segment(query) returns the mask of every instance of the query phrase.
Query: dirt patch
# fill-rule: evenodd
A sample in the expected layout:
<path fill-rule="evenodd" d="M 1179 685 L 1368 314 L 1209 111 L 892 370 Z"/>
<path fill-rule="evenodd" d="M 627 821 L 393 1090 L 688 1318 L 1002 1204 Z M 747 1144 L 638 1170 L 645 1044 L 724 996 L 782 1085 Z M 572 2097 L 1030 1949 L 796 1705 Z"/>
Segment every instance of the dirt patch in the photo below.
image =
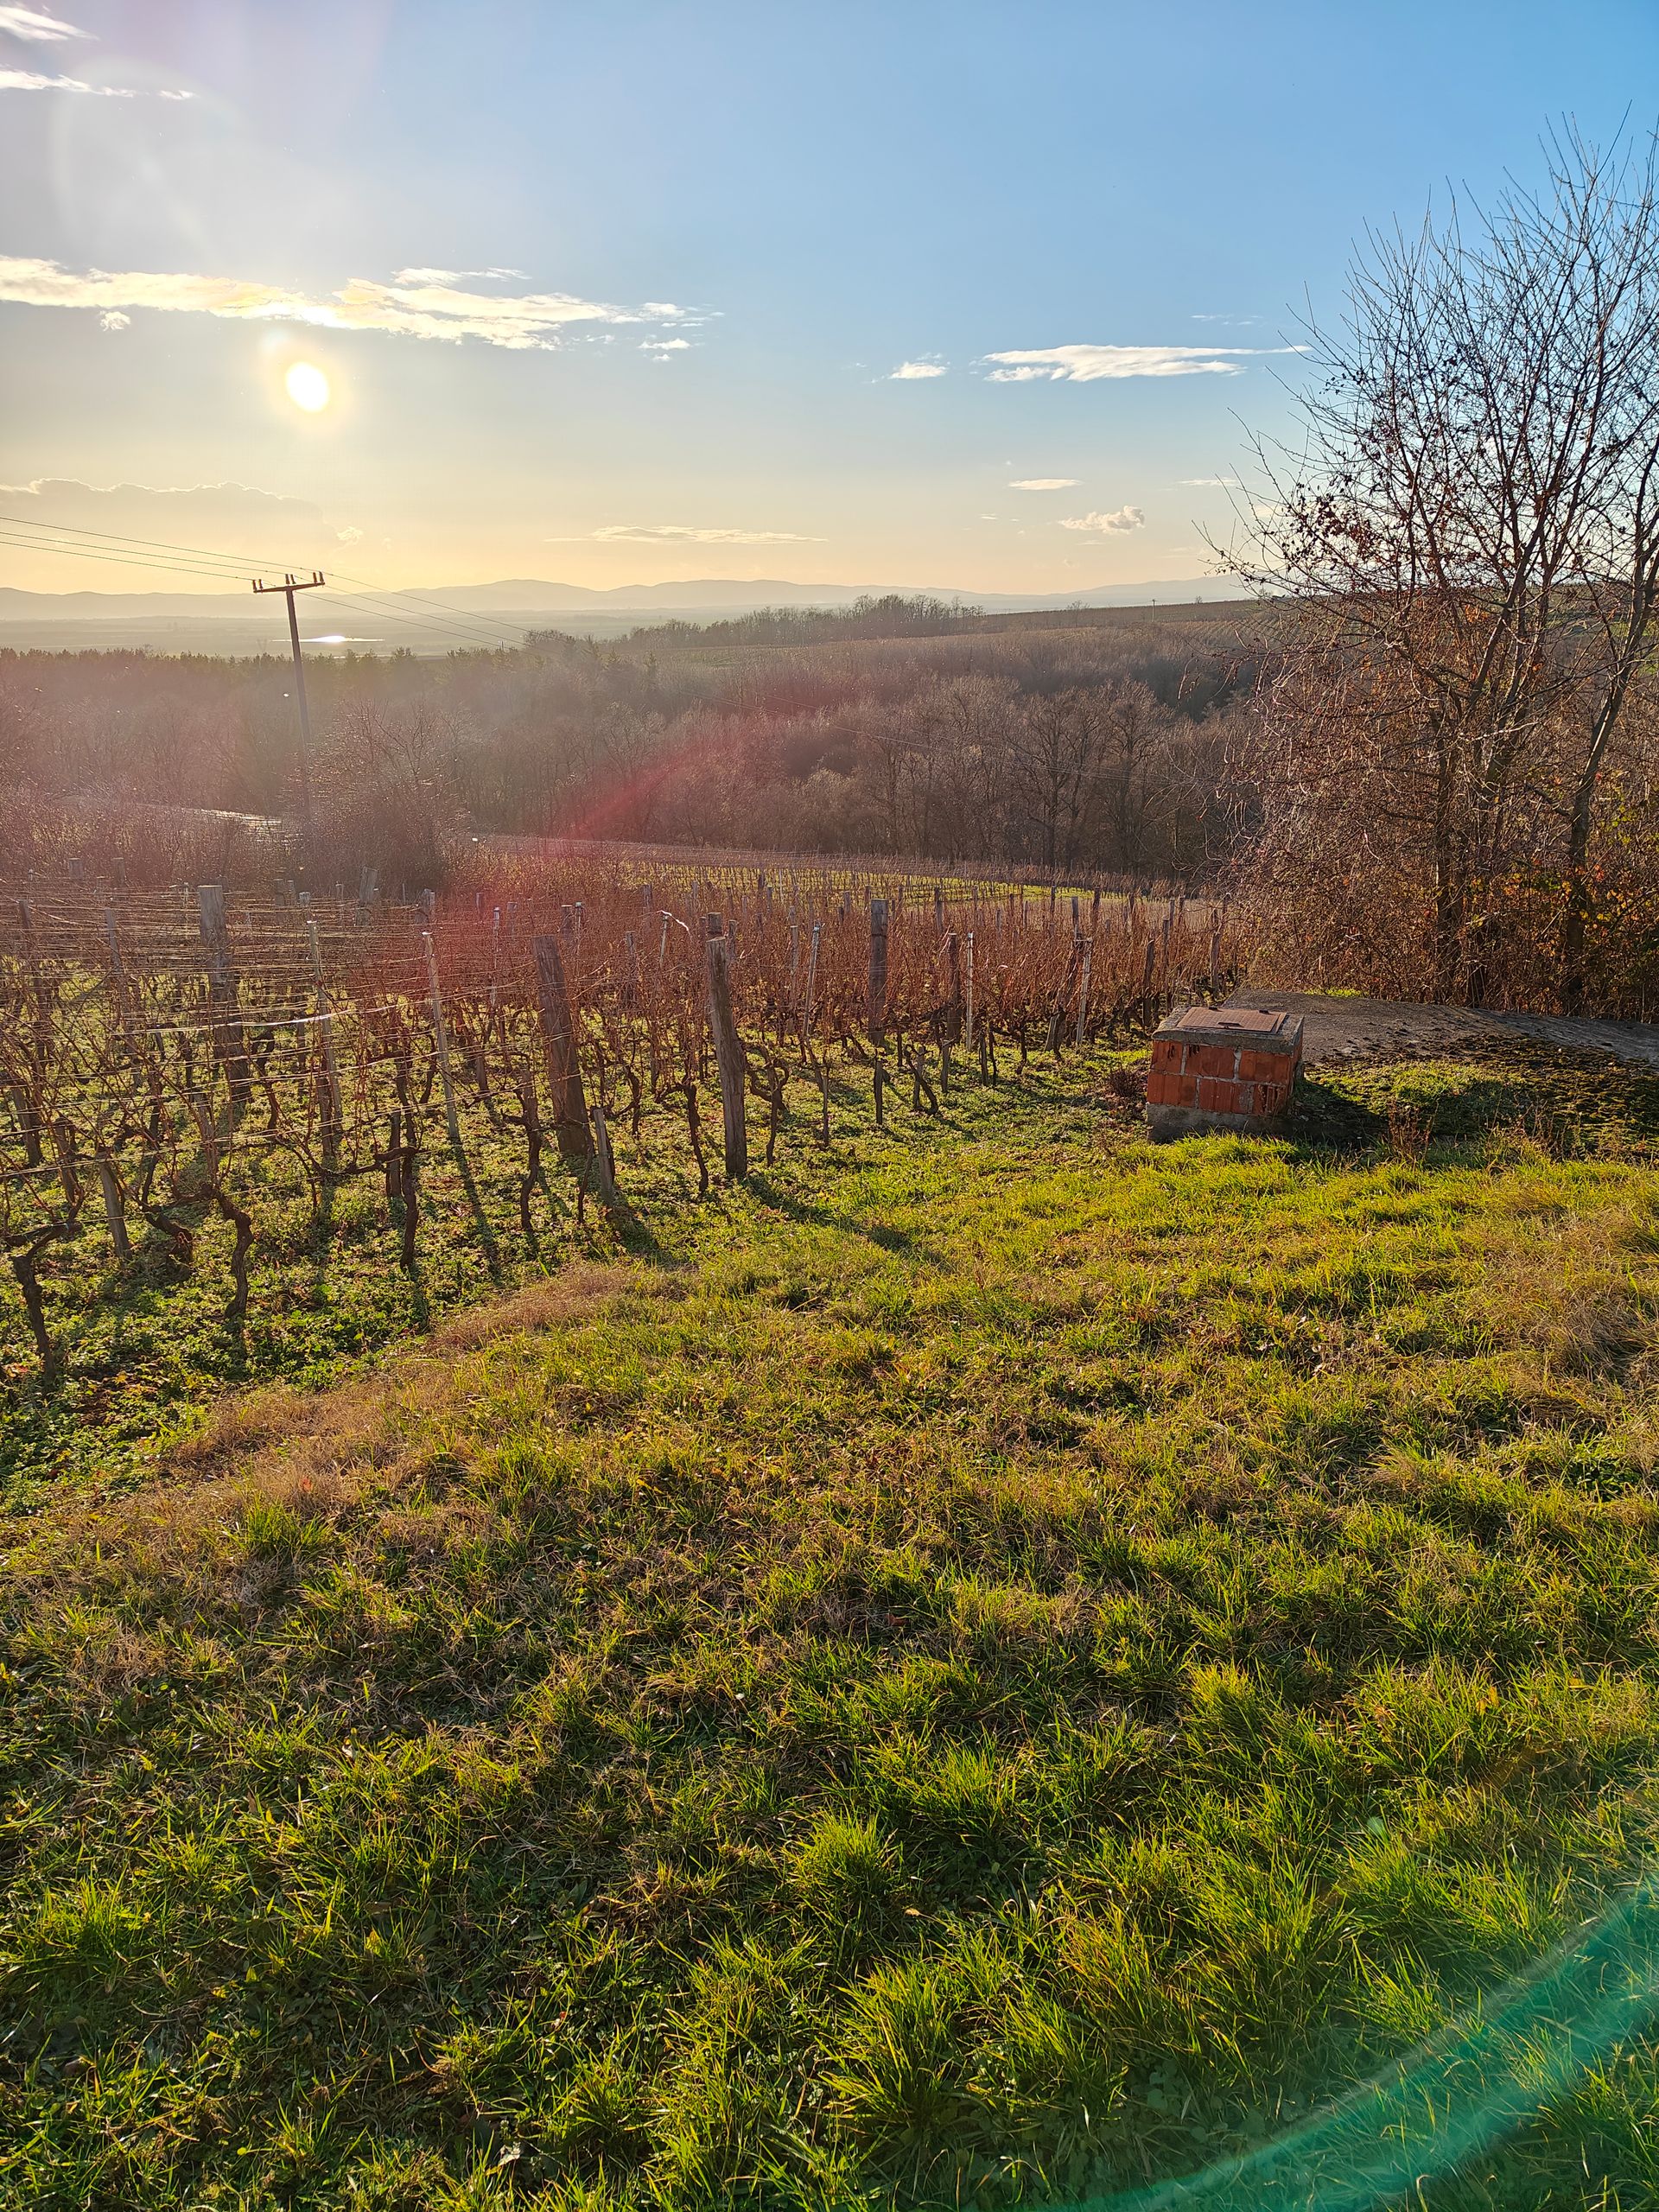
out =
<path fill-rule="evenodd" d="M 1659 1068 L 1659 1025 L 1590 1020 L 1317 994 L 1262 991 L 1246 985 L 1225 1001 L 1228 1005 L 1291 1011 L 1304 1017 L 1304 1059 L 1310 1063 L 1438 1054 L 1472 1041 L 1526 1037 L 1579 1052 L 1599 1053 L 1628 1064 Z"/>

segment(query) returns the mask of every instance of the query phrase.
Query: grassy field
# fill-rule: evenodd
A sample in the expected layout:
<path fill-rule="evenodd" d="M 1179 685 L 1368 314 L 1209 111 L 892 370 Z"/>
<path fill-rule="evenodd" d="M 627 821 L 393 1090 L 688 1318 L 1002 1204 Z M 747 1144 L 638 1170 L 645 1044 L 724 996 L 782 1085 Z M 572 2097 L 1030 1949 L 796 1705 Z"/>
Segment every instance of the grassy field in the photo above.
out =
<path fill-rule="evenodd" d="M 178 1208 L 194 1246 L 188 1269 L 170 1256 L 165 1239 L 133 1223 L 134 1257 L 117 1262 L 97 1207 L 84 1208 L 73 1241 L 52 1251 L 43 1273 L 48 1324 L 66 1357 L 57 1386 L 43 1390 L 22 1308 L 8 1276 L 0 1277 L 0 1510 L 21 1510 L 68 1482 L 108 1489 L 137 1481 L 197 1433 L 226 1393 L 278 1382 L 310 1390 L 372 1370 L 389 1346 L 421 1333 L 449 1313 L 542 1277 L 592 1244 L 576 1222 L 576 1184 L 550 1172 L 533 1195 L 531 1236 L 521 1232 L 516 1205 L 524 1151 L 471 1106 L 461 1117 L 467 1164 L 463 1175 L 442 1139 L 422 1156 L 420 1266 L 410 1274 L 397 1266 L 401 1208 L 385 1200 L 382 1176 L 358 1175 L 331 1195 L 326 1217 L 314 1217 L 291 1173 L 253 1154 L 239 1188 L 257 1224 L 245 1319 L 231 1317 L 232 1230 L 199 1193 Z M 623 1143 L 627 1193 L 648 1216 L 680 1211 L 696 1185 L 678 1147 L 655 1130 L 649 1152 Z"/>
<path fill-rule="evenodd" d="M 124 1430 L 104 1471 L 72 1456 L 22 1489 L 7 1530 L 0 1741 L 0 2203 L 8 2208 L 619 2208 L 994 2206 L 1129 2192 L 1135 2204 L 1639 2208 L 1659 2196 L 1659 2050 L 1645 2039 L 1659 1927 L 1648 1895 L 1659 1734 L 1659 1084 L 1536 1049 L 1347 1073 L 1312 1084 L 1293 1141 L 1150 1146 L 1094 1062 L 956 1098 L 946 1118 L 861 1128 L 702 1206 L 665 1207 L 632 1248 L 604 1243 L 324 1392 L 268 1384 L 144 1463 Z"/>

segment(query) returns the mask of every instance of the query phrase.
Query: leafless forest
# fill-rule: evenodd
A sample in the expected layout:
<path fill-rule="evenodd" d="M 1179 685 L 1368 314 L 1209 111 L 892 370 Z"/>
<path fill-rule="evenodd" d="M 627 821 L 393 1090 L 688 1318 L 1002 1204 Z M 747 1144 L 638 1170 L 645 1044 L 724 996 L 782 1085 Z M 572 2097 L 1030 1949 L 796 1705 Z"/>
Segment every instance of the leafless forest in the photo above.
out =
<path fill-rule="evenodd" d="M 309 674 L 320 836 L 308 864 L 316 883 L 374 864 L 386 884 L 438 884 L 475 835 L 581 836 L 785 851 L 874 854 L 1155 878 L 1208 875 L 1230 850 L 1223 761 L 1255 675 L 1235 620 L 1209 608 L 1068 618 L 976 619 L 921 601 L 836 616 L 763 616 L 699 629 L 669 624 L 607 647 L 550 633 L 516 652 L 460 652 L 442 659 L 317 658 Z M 128 872 L 173 874 L 175 858 L 159 820 L 134 812 L 160 799 L 267 817 L 298 816 L 293 703 L 286 661 L 29 654 L 0 658 L 0 772 L 11 809 L 7 846 L 38 867 L 67 843 L 123 855 Z"/>

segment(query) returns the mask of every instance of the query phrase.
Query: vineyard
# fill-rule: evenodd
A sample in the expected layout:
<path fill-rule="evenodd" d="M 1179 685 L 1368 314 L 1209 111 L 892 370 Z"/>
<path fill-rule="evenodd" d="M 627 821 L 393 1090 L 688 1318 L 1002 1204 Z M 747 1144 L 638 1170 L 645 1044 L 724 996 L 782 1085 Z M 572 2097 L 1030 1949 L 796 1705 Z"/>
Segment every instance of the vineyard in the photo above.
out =
<path fill-rule="evenodd" d="M 1141 1034 L 1173 999 L 1224 991 L 1236 964 L 1227 910 L 1193 901 L 861 873 L 584 858 L 511 868 L 485 889 L 388 905 L 366 877 L 357 897 L 230 896 L 216 883 L 141 893 L 68 881 L 12 887 L 0 921 L 0 1219 L 10 1280 L 0 1332 L 8 1397 L 35 1406 L 65 1388 L 82 1414 L 131 1386 L 135 1325 L 160 1344 L 184 1311 L 218 1317 L 221 1375 L 306 1370 L 304 1315 L 327 1312 L 336 1265 L 365 1270 L 384 1305 L 389 1271 L 404 1281 L 405 1319 L 552 1260 L 583 1230 L 640 1230 L 650 1217 L 772 1161 L 781 1143 L 830 1145 L 838 1131 L 947 1111 L 955 1085 L 997 1083 L 1029 1059 Z"/>

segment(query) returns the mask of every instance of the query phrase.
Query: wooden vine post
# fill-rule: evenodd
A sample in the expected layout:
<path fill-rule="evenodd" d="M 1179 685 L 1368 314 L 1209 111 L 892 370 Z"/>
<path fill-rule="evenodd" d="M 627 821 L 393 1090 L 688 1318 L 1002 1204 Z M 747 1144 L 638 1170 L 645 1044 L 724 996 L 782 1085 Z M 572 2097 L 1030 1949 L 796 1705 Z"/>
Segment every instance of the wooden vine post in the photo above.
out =
<path fill-rule="evenodd" d="M 127 986 L 126 969 L 121 950 L 117 922 L 113 906 L 106 903 L 103 910 L 104 926 L 109 957 L 111 993 L 123 1039 L 130 1051 L 136 1049 L 132 1005 Z"/>
<path fill-rule="evenodd" d="M 872 897 L 869 904 L 870 933 L 867 1016 L 868 1033 L 874 1056 L 874 1100 L 876 1127 L 884 1127 L 883 1093 L 885 1072 L 881 1058 L 887 999 L 889 908 L 887 899 Z"/>
<path fill-rule="evenodd" d="M 812 927 L 812 943 L 807 945 L 807 986 L 801 995 L 801 1011 L 798 1014 L 798 1033 L 801 1037 L 801 1058 L 807 1058 L 807 1039 L 812 1033 L 812 995 L 818 988 L 818 944 L 823 937 L 823 923 L 813 923 Z M 830 1080 L 825 1074 L 825 1087 Z"/>
<path fill-rule="evenodd" d="M 884 1038 L 887 995 L 888 963 L 888 901 L 884 898 L 872 898 L 870 905 L 870 941 L 868 992 L 868 1031 L 870 1043 L 879 1052 Z"/>
<path fill-rule="evenodd" d="M 721 915 L 709 913 L 706 918 L 709 1013 L 720 1079 L 723 1115 L 725 1165 L 728 1180 L 741 1181 L 748 1173 L 745 1088 L 746 1060 L 732 1007 L 729 941 Z"/>
<path fill-rule="evenodd" d="M 804 1040 L 810 1036 L 813 1024 L 815 993 L 822 932 L 822 924 L 815 921 L 811 925 L 806 978 L 802 1009 L 802 1033 Z"/>
<path fill-rule="evenodd" d="M 454 1090 L 449 1038 L 444 1014 L 434 944 L 430 931 L 422 932 L 442 1086 L 444 1097 L 447 1126 L 452 1147 L 458 1154 L 461 1149 L 459 1120 Z"/>
<path fill-rule="evenodd" d="M 233 1108 L 245 1102 L 250 1087 L 247 1057 L 238 1006 L 238 980 L 232 961 L 222 884 L 204 882 L 197 887 L 200 931 L 208 952 L 208 1003 L 213 1048 L 225 1066 Z"/>
<path fill-rule="evenodd" d="M 962 938 L 954 930 L 947 934 L 944 942 L 947 977 L 944 1023 L 944 1039 L 947 1045 L 961 1041 L 964 1025 Z"/>
<path fill-rule="evenodd" d="M 563 959 L 557 936 L 543 932 L 532 938 L 532 953 L 537 970 L 539 1014 L 546 1049 L 556 1138 L 562 1158 L 569 1164 L 585 1167 L 594 1149 L 576 1050 L 575 1028 Z"/>
<path fill-rule="evenodd" d="M 108 1156 L 100 1153 L 94 1160 L 112 1246 L 118 1259 L 124 1261 L 130 1256 L 130 1244 L 122 1205 L 119 1183 L 113 1163 Z"/>
<path fill-rule="evenodd" d="M 315 982 L 316 1021 L 322 1060 L 321 1122 L 324 1165 L 331 1170 L 337 1166 L 342 1104 L 334 1040 L 334 1017 L 327 987 L 315 921 L 308 918 L 305 925 L 308 948 Z"/>

